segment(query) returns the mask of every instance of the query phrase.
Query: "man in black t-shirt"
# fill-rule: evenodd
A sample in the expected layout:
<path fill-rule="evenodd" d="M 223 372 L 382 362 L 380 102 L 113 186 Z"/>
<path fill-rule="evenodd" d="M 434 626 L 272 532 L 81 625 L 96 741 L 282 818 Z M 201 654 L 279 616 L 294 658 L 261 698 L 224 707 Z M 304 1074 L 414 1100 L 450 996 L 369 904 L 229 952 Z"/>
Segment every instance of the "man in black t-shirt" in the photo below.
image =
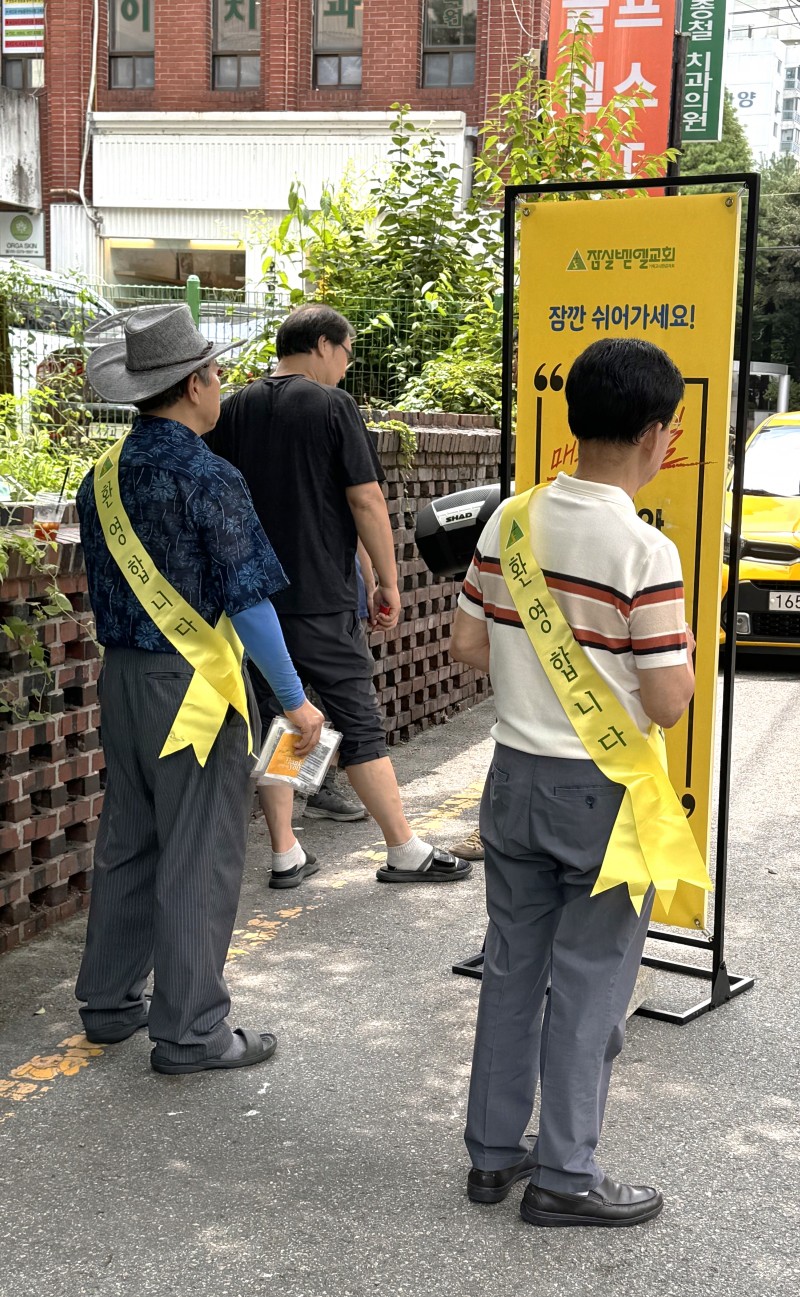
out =
<path fill-rule="evenodd" d="M 355 400 L 337 387 L 352 360 L 353 328 L 345 318 L 325 305 L 310 304 L 293 311 L 279 328 L 275 344 L 279 363 L 273 375 L 257 380 L 224 402 L 218 425 L 206 440 L 211 449 L 240 469 L 249 487 L 257 513 L 288 576 L 290 587 L 273 598 L 287 646 L 302 680 L 316 690 L 335 728 L 343 735 L 338 757 L 356 793 L 381 827 L 387 846 L 387 863 L 376 872 L 380 882 L 456 882 L 470 874 L 472 865 L 432 846 L 413 833 L 405 817 L 394 772 L 388 756 L 372 675 L 373 661 L 359 618 L 355 555 L 359 539 L 378 578 L 368 611 L 370 626 L 388 630 L 397 624 L 401 609 L 391 525 L 381 487 L 384 474 Z M 294 887 L 317 868 L 315 858 L 301 849 L 292 829 L 292 790 L 272 784 L 259 789 L 273 849 L 271 887 Z M 263 722 L 267 725 L 281 709 L 265 681 L 253 676 Z"/>

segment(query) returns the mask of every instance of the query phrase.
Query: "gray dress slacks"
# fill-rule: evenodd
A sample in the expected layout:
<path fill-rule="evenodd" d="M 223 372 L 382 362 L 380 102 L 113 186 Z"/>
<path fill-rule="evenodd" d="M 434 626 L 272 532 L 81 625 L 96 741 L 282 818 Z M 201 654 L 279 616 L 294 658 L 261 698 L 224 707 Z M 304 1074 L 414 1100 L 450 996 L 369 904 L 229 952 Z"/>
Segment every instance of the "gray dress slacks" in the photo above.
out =
<path fill-rule="evenodd" d="M 107 786 L 97 841 L 86 947 L 76 988 L 85 1028 L 99 1029 L 142 1022 L 146 1013 L 144 989 L 151 970 L 155 975 L 148 1030 L 164 1058 L 177 1062 L 198 1061 L 223 1054 L 233 1038 L 226 1019 L 231 1002 L 223 972 L 238 905 L 253 791 L 245 722 L 231 707 L 203 769 L 191 748 L 158 759 L 190 680 L 193 669 L 178 655 L 129 649 L 107 650 L 100 682 L 102 737 L 107 766 Z M 259 725 L 248 684 L 251 717 L 255 717 L 254 744 L 259 740 Z"/>
<path fill-rule="evenodd" d="M 554 1192 L 582 1192 L 598 1185 L 604 1176 L 595 1159 L 613 1062 L 623 1046 L 627 1007 L 635 984 L 652 906 L 652 890 L 637 916 L 624 886 L 590 897 L 625 789 L 607 779 L 593 762 L 533 756 L 498 744 L 483 794 L 479 824 L 484 843 L 487 904 L 489 918 L 472 1069 L 465 1141 L 474 1166 L 483 1170 L 504 1170 L 529 1152 L 524 1136 L 533 1108 L 538 1075 L 541 1087 L 541 1113 L 533 1182 Z M 544 1014 L 548 981 L 551 987 Z"/>

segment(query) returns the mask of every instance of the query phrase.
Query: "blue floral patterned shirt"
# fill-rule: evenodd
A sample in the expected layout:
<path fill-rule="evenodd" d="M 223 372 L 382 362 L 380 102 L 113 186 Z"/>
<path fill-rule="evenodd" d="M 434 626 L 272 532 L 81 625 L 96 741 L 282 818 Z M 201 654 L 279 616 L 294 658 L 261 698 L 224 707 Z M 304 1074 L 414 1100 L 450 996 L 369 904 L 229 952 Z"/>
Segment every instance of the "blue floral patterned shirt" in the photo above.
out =
<path fill-rule="evenodd" d="M 241 473 L 209 450 L 202 438 L 179 422 L 158 417 L 138 416 L 125 440 L 118 464 L 122 502 L 139 539 L 158 570 L 212 627 L 223 611 L 233 615 L 255 605 L 288 585 L 287 578 L 262 528 Z M 83 480 L 76 497 L 90 598 L 96 621 L 98 640 L 108 648 L 123 647 L 162 652 L 176 652 L 159 631 L 131 589 L 105 543 L 96 508 L 92 469 Z"/>

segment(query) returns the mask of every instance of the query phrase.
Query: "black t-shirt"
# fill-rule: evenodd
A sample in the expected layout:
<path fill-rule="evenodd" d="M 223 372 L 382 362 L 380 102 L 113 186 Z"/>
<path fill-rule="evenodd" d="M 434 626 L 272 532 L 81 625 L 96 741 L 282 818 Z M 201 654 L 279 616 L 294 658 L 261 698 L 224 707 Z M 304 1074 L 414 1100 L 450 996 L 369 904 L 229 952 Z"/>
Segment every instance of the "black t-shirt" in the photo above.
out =
<path fill-rule="evenodd" d="M 383 470 L 355 401 L 348 393 L 297 375 L 261 378 L 224 401 L 217 427 L 205 438 L 210 449 L 238 468 L 248 484 L 257 513 L 290 582 L 289 588 L 271 597 L 279 613 L 324 614 L 358 608 L 355 562 L 357 535 L 345 488 L 384 479 Z"/>

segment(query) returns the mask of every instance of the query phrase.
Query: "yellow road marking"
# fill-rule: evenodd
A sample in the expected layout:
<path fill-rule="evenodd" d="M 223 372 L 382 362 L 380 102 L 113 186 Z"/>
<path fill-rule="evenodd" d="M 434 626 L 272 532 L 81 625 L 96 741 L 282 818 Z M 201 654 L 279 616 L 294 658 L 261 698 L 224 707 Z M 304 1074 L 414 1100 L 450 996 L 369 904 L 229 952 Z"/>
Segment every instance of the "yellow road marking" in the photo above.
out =
<path fill-rule="evenodd" d="M 260 947 L 274 940 L 280 931 L 292 920 L 300 916 L 307 907 L 296 906 L 278 910 L 276 919 L 267 918 L 263 913 L 259 913 L 248 921 L 245 928 L 235 929 L 232 935 L 236 942 L 229 947 L 226 966 L 239 961 Z"/>
<path fill-rule="evenodd" d="M 92 1059 L 103 1055 L 105 1048 L 90 1044 L 83 1033 L 62 1040 L 57 1047 L 60 1052 L 34 1056 L 25 1063 L 11 1070 L 5 1078 L 0 1078 L 0 1099 L 16 1104 L 43 1097 L 52 1087 L 48 1084 L 40 1084 L 45 1081 L 51 1082 L 63 1076 L 73 1076 L 89 1065 Z M 0 1125 L 15 1115 L 15 1108 L 0 1112 Z"/>

